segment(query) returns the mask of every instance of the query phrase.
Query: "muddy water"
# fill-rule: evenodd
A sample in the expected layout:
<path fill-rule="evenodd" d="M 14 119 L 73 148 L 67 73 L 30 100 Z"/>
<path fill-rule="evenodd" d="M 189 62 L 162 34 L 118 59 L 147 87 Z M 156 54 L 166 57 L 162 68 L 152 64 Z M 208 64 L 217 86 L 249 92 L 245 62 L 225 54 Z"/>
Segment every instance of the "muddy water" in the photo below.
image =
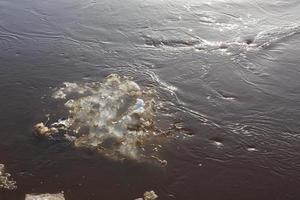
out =
<path fill-rule="evenodd" d="M 15 190 L 0 189 L 0 199 L 19 200 L 29 193 L 57 193 L 64 191 L 66 199 L 76 200 L 89 199 L 133 199 L 141 196 L 145 191 L 154 190 L 160 199 L 207 199 L 211 200 L 254 199 L 299 199 L 300 171 L 300 113 L 300 57 L 300 28 L 299 1 L 226 0 L 220 1 L 177 1 L 131 0 L 119 1 L 79 0 L 47 1 L 27 0 L 22 2 L 14 0 L 0 0 L 0 161 L 18 184 Z M 162 109 L 156 112 L 156 122 L 159 130 L 167 130 L 170 124 L 176 124 L 182 128 L 172 130 L 172 136 L 165 141 L 158 153 L 161 158 L 168 161 L 167 166 L 161 167 L 154 164 L 130 159 L 114 160 L 90 150 L 77 149 L 65 141 L 36 138 L 32 133 L 32 127 L 38 122 L 47 120 L 48 115 L 52 123 L 68 114 L 63 102 L 53 98 L 53 93 L 66 82 L 81 84 L 103 81 L 107 76 L 114 73 L 131 77 L 141 87 L 149 87 L 155 90 Z"/>

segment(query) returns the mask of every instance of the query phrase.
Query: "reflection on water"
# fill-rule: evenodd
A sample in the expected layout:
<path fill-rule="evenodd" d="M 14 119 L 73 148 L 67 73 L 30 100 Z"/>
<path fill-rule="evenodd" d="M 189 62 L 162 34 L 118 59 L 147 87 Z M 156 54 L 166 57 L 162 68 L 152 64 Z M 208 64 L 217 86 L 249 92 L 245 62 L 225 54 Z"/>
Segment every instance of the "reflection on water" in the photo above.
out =
<path fill-rule="evenodd" d="M 300 169 L 299 127 L 300 109 L 299 49 L 300 17 L 299 12 L 300 4 L 298 0 L 283 1 L 247 0 L 186 0 L 143 1 L 131 0 L 48 1 L 28 0 L 20 2 L 15 0 L 1 0 L 0 8 L 0 158 L 19 185 L 14 191 L 0 189 L 0 199 L 23 199 L 25 194 L 57 193 L 64 190 L 66 199 L 78 200 L 87 199 L 134 199 L 145 191 L 154 190 L 161 199 L 299 199 Z M 54 134 L 48 140 L 35 137 L 31 128 L 39 121 L 45 122 L 44 132 Z M 145 156 L 155 161 L 168 160 L 167 167 L 159 167 L 148 162 L 135 162 Z M 120 74 L 106 78 L 111 74 Z M 70 148 L 75 145 L 82 148 Z"/>

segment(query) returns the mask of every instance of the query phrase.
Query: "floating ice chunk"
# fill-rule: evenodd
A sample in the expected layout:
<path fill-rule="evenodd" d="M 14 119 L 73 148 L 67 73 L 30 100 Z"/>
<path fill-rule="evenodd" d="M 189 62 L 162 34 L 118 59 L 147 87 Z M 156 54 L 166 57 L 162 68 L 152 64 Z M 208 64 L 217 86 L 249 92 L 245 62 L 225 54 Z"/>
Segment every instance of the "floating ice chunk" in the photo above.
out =
<path fill-rule="evenodd" d="M 78 147 L 82 146 L 94 149 L 100 149 L 105 154 L 114 155 L 120 155 L 135 159 L 139 158 L 139 152 L 137 144 L 139 141 L 147 139 L 151 134 L 150 126 L 154 116 L 153 101 L 153 95 L 146 90 L 141 90 L 138 84 L 126 77 L 122 77 L 116 74 L 112 74 L 106 78 L 103 83 L 91 83 L 77 84 L 77 87 L 82 88 L 88 87 L 90 92 L 86 94 L 79 94 L 76 90 L 71 92 L 75 95 L 64 104 L 69 111 L 68 119 L 64 122 L 59 122 L 53 125 L 65 124 L 66 126 L 79 133 L 74 143 Z M 113 145 L 106 145 L 113 141 Z M 66 90 L 64 87 L 58 90 Z"/>
<path fill-rule="evenodd" d="M 158 195 L 156 194 L 155 193 L 152 189 L 151 191 L 147 191 L 144 193 L 144 197 L 142 198 L 138 198 L 134 200 L 154 200 L 158 198 Z"/>
<path fill-rule="evenodd" d="M 52 95 L 53 98 L 58 99 L 65 99 L 69 96 L 68 95 L 76 93 L 77 94 L 84 94 L 91 91 L 90 89 L 91 89 L 88 85 L 84 87 L 81 86 L 76 83 L 64 82 L 64 86 L 55 91 Z"/>
<path fill-rule="evenodd" d="M 70 142 L 74 142 L 77 138 L 75 136 L 71 136 L 67 134 L 64 134 L 64 138 L 68 141 Z"/>
<path fill-rule="evenodd" d="M 144 108 L 145 104 L 143 100 L 144 99 L 139 99 L 139 97 L 136 101 L 136 103 L 133 109 L 135 110 L 132 112 L 137 113 L 142 113 L 146 110 Z"/>
<path fill-rule="evenodd" d="M 10 174 L 6 172 L 5 167 L 3 164 L 0 164 L 0 188 L 11 190 L 12 190 L 17 188 L 16 183 L 13 179 L 12 179 Z"/>
<path fill-rule="evenodd" d="M 64 195 L 63 193 L 52 194 L 46 193 L 48 194 L 38 194 L 40 195 L 34 194 L 26 194 L 25 199 L 26 200 L 65 200 Z"/>
<path fill-rule="evenodd" d="M 65 94 L 65 106 L 68 111 L 67 119 L 59 120 L 48 127 L 40 123 L 38 129 L 40 133 L 48 134 L 50 128 L 55 128 L 60 132 L 52 137 L 64 135 L 64 139 L 74 142 L 74 147 L 89 148 L 95 150 L 113 159 L 122 159 L 126 158 L 154 160 L 165 166 L 166 161 L 151 158 L 152 155 L 158 155 L 150 147 L 150 143 L 154 137 L 158 135 L 159 130 L 154 127 L 154 122 L 156 103 L 154 90 L 149 88 L 142 88 L 128 77 L 123 77 L 113 74 L 105 78 L 104 82 L 80 83 L 64 83 L 63 87 L 59 88 L 54 92 L 53 97 L 56 98 L 55 94 L 60 93 Z"/>
<path fill-rule="evenodd" d="M 35 134 L 40 135 L 47 135 L 50 131 L 50 129 L 46 126 L 45 126 L 43 122 L 39 122 L 41 123 L 37 123 L 34 127 Z"/>
<path fill-rule="evenodd" d="M 37 123 L 34 127 L 34 131 L 36 135 L 41 136 L 51 136 L 53 134 L 58 133 L 58 129 L 54 127 L 48 128 L 50 127 L 45 126 L 43 122 L 39 122 L 41 123 Z"/>
<path fill-rule="evenodd" d="M 152 189 L 151 191 L 148 192 L 147 190 L 144 194 L 144 200 L 154 200 L 158 198 L 158 195 L 156 194 L 155 193 Z"/>
<path fill-rule="evenodd" d="M 60 119 L 56 122 L 51 124 L 51 126 L 60 126 L 69 127 L 70 126 L 70 122 L 69 119 Z"/>
<path fill-rule="evenodd" d="M 53 97 L 56 99 L 65 99 L 66 98 L 66 94 L 61 90 L 58 91 L 53 94 Z"/>
<path fill-rule="evenodd" d="M 132 81 L 127 80 L 125 83 L 126 84 L 121 84 L 120 87 L 121 90 L 130 92 L 135 91 L 140 91 L 140 88 L 138 84 Z"/>
<path fill-rule="evenodd" d="M 163 166 L 166 166 L 168 162 L 166 161 L 168 160 L 161 160 L 159 157 L 155 156 L 151 156 L 151 158 L 152 158 L 157 161 L 158 161 L 159 164 Z"/>

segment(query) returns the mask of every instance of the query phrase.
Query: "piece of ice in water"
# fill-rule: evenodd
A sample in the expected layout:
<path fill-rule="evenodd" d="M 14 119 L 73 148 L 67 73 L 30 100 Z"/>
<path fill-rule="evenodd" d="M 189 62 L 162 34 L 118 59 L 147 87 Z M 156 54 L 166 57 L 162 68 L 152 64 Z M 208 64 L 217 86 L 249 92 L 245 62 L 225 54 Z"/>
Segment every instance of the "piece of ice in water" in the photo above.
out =
<path fill-rule="evenodd" d="M 52 194 L 46 193 L 48 194 L 26 194 L 25 200 L 65 200 L 64 195 L 63 193 Z"/>
<path fill-rule="evenodd" d="M 0 164 L 0 190 L 1 188 L 9 190 L 13 190 L 17 188 L 16 182 L 12 179 L 10 174 L 6 172 L 5 167 L 3 164 Z"/>
<path fill-rule="evenodd" d="M 145 104 L 143 99 L 139 99 L 139 97 L 136 101 L 136 103 L 134 107 L 134 111 L 132 112 L 137 113 L 143 113 L 145 109 L 144 108 Z"/>

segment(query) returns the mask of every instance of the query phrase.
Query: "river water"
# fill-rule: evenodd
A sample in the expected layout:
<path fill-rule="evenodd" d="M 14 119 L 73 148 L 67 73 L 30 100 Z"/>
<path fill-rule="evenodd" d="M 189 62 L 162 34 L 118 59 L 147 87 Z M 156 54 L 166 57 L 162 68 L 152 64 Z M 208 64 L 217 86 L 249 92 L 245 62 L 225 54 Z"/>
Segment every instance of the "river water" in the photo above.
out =
<path fill-rule="evenodd" d="M 11 191 L 0 188 L 0 199 L 21 200 L 29 193 L 56 193 L 63 191 L 68 200 L 134 199 L 142 196 L 145 191 L 154 190 L 160 199 L 251 200 L 255 199 L 272 200 L 295 200 L 300 198 L 300 67 L 300 0 L 283 1 L 241 0 L 142 0 L 44 0 L 0 0 L 0 159 L 17 184 L 17 189 Z M 147 162 L 138 162 L 131 159 L 113 160 L 92 151 L 77 149 L 62 141 L 38 139 L 32 132 L 33 125 L 50 117 L 52 122 L 67 114 L 63 102 L 52 98 L 53 92 L 62 87 L 64 82 L 77 83 L 101 82 L 110 74 L 129 76 L 141 87 L 150 87 L 156 91 L 156 98 L 162 108 L 157 111 L 157 125 L 160 130 L 166 129 L 172 123 L 178 123 L 182 128 L 174 130 L 175 134 L 162 144 L 159 153 L 160 158 L 167 160 L 168 164 L 163 167 Z"/>

